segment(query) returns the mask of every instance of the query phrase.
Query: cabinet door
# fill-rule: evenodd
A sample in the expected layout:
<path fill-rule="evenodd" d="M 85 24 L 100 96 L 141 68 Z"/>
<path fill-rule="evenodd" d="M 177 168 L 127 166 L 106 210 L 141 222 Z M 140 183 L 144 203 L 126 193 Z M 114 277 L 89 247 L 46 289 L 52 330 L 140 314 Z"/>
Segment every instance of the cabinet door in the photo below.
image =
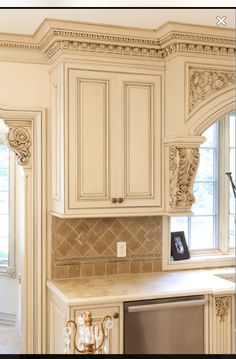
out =
<path fill-rule="evenodd" d="M 116 89 L 114 75 L 105 72 L 93 71 L 87 71 L 71 69 L 69 71 L 69 96 L 68 94 L 69 114 L 68 124 L 69 130 L 69 138 L 68 149 L 69 147 L 68 172 L 69 176 L 68 181 L 68 209 L 71 210 L 79 208 L 104 208 L 112 206 L 111 198 L 114 191 L 114 172 L 115 166 L 113 158 L 113 150 L 114 136 L 116 136 L 114 127 L 116 112 L 115 104 L 116 98 Z"/>
<path fill-rule="evenodd" d="M 125 207 L 130 206 L 134 207 L 145 206 L 161 206 L 161 81 L 159 76 L 137 75 L 121 75 L 119 78 L 119 93 L 122 111 L 120 112 L 121 122 L 121 126 L 120 130 L 121 134 L 121 140 L 117 163 L 120 164 L 119 172 L 123 174 L 123 180 L 118 190 L 118 197 L 122 197 L 123 201 L 120 205 Z"/>
<path fill-rule="evenodd" d="M 110 315 L 112 318 L 113 327 L 109 331 L 108 337 L 109 345 L 109 354 L 118 354 L 122 352 L 122 346 L 123 342 L 120 335 L 121 331 L 123 332 L 123 328 L 121 328 L 121 306 L 106 306 L 98 305 L 100 306 L 89 307 L 71 308 L 71 319 L 76 321 L 81 312 L 91 311 L 92 316 L 93 320 L 93 324 L 100 324 L 102 320 L 106 315 Z"/>

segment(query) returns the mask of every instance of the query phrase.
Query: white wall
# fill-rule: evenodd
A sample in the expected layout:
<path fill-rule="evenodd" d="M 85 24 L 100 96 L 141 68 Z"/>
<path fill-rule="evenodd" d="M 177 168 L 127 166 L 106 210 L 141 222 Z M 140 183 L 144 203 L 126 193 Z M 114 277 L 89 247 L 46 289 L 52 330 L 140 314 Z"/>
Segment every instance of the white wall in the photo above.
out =
<path fill-rule="evenodd" d="M 0 105 L 4 106 L 21 107 L 25 107 L 44 108 L 48 107 L 49 99 L 49 82 L 48 65 L 43 65 L 7 62 L 0 62 L 0 77 L 1 81 L 0 92 Z"/>
<path fill-rule="evenodd" d="M 0 77 L 1 81 L 0 90 L 0 105 L 9 110 L 22 108 L 27 109 L 47 109 L 49 101 L 49 82 L 48 65 L 42 65 L 10 62 L 0 62 Z M 1 313 L 6 313 L 15 314 L 19 321 L 20 320 L 21 312 L 21 304 L 19 296 L 20 290 L 21 289 L 17 279 L 14 279 L 0 276 L 0 322 L 1 320 Z M 18 275 L 20 268 L 20 259 L 17 257 L 17 269 L 16 274 Z M 20 236 L 17 236 L 19 241 Z"/>
<path fill-rule="evenodd" d="M 12 320 L 16 319 L 18 306 L 18 283 L 17 279 L 16 279 L 0 276 L 0 323 L 5 321 Z"/>

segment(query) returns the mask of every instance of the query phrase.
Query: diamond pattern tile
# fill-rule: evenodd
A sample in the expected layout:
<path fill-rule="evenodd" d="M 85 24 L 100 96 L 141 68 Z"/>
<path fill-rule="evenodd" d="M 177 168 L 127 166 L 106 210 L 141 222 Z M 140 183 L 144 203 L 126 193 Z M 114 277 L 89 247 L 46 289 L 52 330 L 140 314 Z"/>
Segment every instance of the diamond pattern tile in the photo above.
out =
<path fill-rule="evenodd" d="M 53 217 L 52 222 L 52 273 L 58 278 L 67 276 L 115 275 L 121 273 L 133 274 L 136 271 L 154 271 L 156 267 L 160 269 L 160 264 L 156 265 L 157 259 L 160 263 L 162 247 L 161 243 L 162 239 L 162 217 L 151 217 L 132 217 L 77 219 L 64 219 Z M 116 248 L 118 240 L 127 242 L 127 256 L 124 258 L 116 258 Z M 64 270 L 68 264 L 68 270 Z M 113 269 L 118 267 L 118 270 Z"/>

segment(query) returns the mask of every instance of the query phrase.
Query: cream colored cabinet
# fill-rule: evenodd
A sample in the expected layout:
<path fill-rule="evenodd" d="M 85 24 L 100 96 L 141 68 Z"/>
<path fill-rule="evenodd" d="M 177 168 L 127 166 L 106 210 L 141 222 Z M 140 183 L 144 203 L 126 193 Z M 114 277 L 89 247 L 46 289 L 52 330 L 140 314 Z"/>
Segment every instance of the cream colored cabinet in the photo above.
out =
<path fill-rule="evenodd" d="M 122 201 L 123 207 L 141 207 L 150 206 L 159 207 L 161 203 L 161 124 L 160 81 L 160 77 L 156 76 L 138 75 L 118 75 L 119 97 L 119 102 L 122 110 L 118 112 L 118 120 L 117 122 L 120 127 L 117 131 L 120 136 L 117 140 L 117 164 L 118 172 L 117 195 Z"/>
<path fill-rule="evenodd" d="M 122 337 L 123 333 L 123 329 L 121 326 L 121 305 L 111 305 L 104 304 L 106 305 L 83 306 L 79 307 L 71 307 L 70 316 L 74 321 L 79 316 L 81 312 L 91 311 L 92 316 L 93 320 L 93 324 L 100 324 L 102 320 L 106 315 L 110 315 L 112 319 L 112 327 L 109 331 L 108 336 L 109 350 L 109 354 L 118 354 L 122 353 L 123 343 L 123 339 Z"/>
<path fill-rule="evenodd" d="M 116 123 L 115 118 L 117 110 L 116 105 L 116 85 L 114 75 L 104 72 L 96 72 L 73 70 L 69 70 L 69 112 L 68 129 L 69 140 L 68 147 L 69 153 L 68 162 L 69 166 L 68 171 L 68 182 L 69 186 L 68 199 L 68 210 L 73 210 L 84 208 L 111 207 L 112 203 L 111 198 L 115 195 L 116 165 L 115 160 L 114 145 L 116 141 Z"/>
<path fill-rule="evenodd" d="M 160 211 L 162 203 L 161 198 L 161 78 L 157 75 L 135 74 L 126 74 L 102 71 L 81 70 L 81 69 L 58 67 L 52 73 L 52 89 L 51 110 L 52 126 L 51 130 L 52 146 L 52 211 L 56 214 L 68 216 L 104 216 L 124 214 L 131 215 L 139 213 L 148 214 Z"/>
<path fill-rule="evenodd" d="M 102 320 L 106 315 L 110 315 L 112 318 L 112 327 L 109 331 L 108 336 L 109 350 L 109 354 L 119 354 L 123 352 L 123 315 L 122 304 L 106 304 L 82 306 L 68 306 L 56 295 L 50 292 L 48 300 L 48 335 L 47 352 L 50 354 L 64 354 L 64 328 L 67 320 L 72 320 L 76 321 L 81 312 L 91 311 L 93 320 L 93 324 L 100 324 Z M 77 353 L 74 348 L 72 342 L 72 347 L 73 353 Z"/>
<path fill-rule="evenodd" d="M 52 354 L 63 354 L 64 352 L 64 327 L 66 323 L 69 318 L 69 314 L 68 311 L 64 305 L 61 305 L 61 303 L 53 298 L 49 301 L 48 315 L 47 330 L 48 330 L 47 335 L 48 340 L 47 347 L 47 353 Z"/>

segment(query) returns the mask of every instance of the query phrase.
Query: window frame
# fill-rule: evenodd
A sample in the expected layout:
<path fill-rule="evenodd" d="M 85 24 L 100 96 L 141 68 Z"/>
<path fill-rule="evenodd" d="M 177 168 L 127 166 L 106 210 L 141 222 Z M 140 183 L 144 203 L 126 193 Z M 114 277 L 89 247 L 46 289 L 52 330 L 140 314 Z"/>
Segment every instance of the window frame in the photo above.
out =
<path fill-rule="evenodd" d="M 15 179 L 16 175 L 16 167 L 15 154 L 9 149 L 9 237 L 8 256 L 8 260 L 0 260 L 0 276 L 6 276 L 14 278 L 16 274 L 16 245 L 15 240 L 16 236 L 15 215 L 15 208 L 16 208 L 15 204 L 16 196 L 15 197 L 16 192 L 15 189 L 16 183 Z M 4 144 L 5 142 L 3 138 L 6 133 L 0 131 L 0 142 Z"/>
<path fill-rule="evenodd" d="M 162 258 L 162 266 L 164 270 L 185 269 L 226 266 L 235 266 L 235 248 L 230 248 L 229 233 L 229 196 L 230 184 L 225 172 L 225 168 L 229 168 L 229 150 L 224 151 L 225 148 L 229 149 L 230 145 L 229 138 L 229 117 L 231 113 L 236 111 L 231 111 L 230 113 L 220 119 L 219 124 L 219 130 L 218 135 L 219 135 L 218 158 L 218 179 L 219 183 L 218 191 L 216 195 L 218 198 L 218 249 L 198 250 L 191 251 L 191 256 L 189 260 L 173 261 L 170 257 L 171 248 L 170 233 L 170 216 L 163 216 L 163 235 Z M 179 217 L 181 215 L 177 214 L 175 215 Z"/>

